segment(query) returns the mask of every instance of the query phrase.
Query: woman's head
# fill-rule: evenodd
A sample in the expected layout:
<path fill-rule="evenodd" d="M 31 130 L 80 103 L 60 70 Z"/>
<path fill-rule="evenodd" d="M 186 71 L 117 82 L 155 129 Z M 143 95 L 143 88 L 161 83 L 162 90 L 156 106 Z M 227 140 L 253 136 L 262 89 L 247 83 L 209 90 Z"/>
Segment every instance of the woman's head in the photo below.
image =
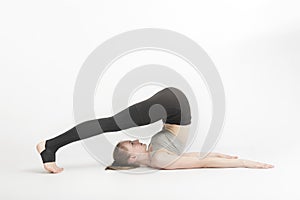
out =
<path fill-rule="evenodd" d="M 119 142 L 116 146 L 113 152 L 113 157 L 114 161 L 111 166 L 109 166 L 105 169 L 114 169 L 112 170 L 121 169 L 128 169 L 135 168 L 139 167 L 148 156 L 147 145 L 139 142 L 139 140 L 129 141 L 131 140 L 127 140 L 125 141 Z"/>

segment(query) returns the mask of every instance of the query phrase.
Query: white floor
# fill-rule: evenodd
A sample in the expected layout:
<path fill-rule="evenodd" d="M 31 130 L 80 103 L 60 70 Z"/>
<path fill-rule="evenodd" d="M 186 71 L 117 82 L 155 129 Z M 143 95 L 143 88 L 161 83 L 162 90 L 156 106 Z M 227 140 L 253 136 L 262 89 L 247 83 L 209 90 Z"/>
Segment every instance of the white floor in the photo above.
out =
<path fill-rule="evenodd" d="M 155 199 L 163 197 L 169 199 L 237 199 L 299 199 L 298 184 L 300 162 L 296 152 L 300 150 L 291 148 L 288 154 L 273 155 L 271 152 L 263 154 L 263 156 L 255 156 L 255 160 L 268 162 L 276 166 L 272 169 L 256 169 L 236 168 L 216 169 L 218 168 L 183 170 L 161 170 L 153 173 L 141 174 L 132 174 L 115 171 L 105 171 L 103 166 L 91 158 L 80 143 L 74 143 L 65 148 L 57 153 L 57 161 L 60 166 L 64 167 L 64 172 L 57 174 L 50 174 L 44 171 L 38 154 L 35 151 L 33 140 L 24 144 L 20 141 L 8 141 L 7 139 L 6 143 L 18 145 L 16 146 L 7 146 L 1 140 L 1 191 L 0 198 L 3 199 L 76 199 L 119 199 L 123 197 L 127 199 Z M 243 153 L 239 154 L 249 155 L 252 153 L 243 149 L 238 150 Z M 220 152 L 228 153 L 228 151 L 216 148 Z M 19 151 L 13 151 L 16 147 Z M 244 158 L 249 158 L 249 156 L 244 156 Z M 13 152 L 8 154 L 4 152 Z"/>

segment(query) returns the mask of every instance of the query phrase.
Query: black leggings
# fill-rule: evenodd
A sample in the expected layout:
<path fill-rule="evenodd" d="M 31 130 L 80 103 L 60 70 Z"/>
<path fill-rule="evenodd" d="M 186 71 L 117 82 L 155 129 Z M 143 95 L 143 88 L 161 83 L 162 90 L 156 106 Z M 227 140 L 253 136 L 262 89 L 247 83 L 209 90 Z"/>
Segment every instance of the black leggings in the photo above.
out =
<path fill-rule="evenodd" d="M 60 147 L 76 141 L 94 136 L 107 132 L 113 132 L 135 127 L 141 126 L 153 123 L 160 120 L 168 124 L 187 125 L 191 123 L 191 114 L 188 100 L 182 91 L 173 87 L 168 87 L 158 92 L 149 98 L 145 100 L 132 105 L 113 116 L 106 118 L 102 118 L 86 121 L 77 125 L 64 133 L 46 141 L 45 145 L 46 149 L 41 153 L 43 163 L 55 161 L 55 153 Z"/>

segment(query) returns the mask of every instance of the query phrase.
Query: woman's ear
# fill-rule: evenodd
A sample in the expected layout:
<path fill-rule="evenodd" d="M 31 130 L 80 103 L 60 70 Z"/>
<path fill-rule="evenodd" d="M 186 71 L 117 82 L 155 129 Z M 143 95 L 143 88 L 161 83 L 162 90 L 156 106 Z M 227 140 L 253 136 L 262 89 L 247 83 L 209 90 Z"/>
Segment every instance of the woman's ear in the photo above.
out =
<path fill-rule="evenodd" d="M 129 163 L 133 163 L 137 160 L 137 156 L 133 155 L 131 155 L 128 160 Z"/>

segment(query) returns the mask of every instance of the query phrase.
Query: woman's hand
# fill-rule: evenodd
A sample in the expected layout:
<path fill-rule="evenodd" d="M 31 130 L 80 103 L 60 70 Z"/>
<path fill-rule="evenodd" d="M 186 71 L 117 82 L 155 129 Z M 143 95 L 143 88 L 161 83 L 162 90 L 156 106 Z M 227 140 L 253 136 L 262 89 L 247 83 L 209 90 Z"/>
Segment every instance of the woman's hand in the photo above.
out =
<path fill-rule="evenodd" d="M 249 160 L 241 159 L 242 162 L 245 168 L 273 168 L 274 166 L 270 164 L 263 163 Z"/>

